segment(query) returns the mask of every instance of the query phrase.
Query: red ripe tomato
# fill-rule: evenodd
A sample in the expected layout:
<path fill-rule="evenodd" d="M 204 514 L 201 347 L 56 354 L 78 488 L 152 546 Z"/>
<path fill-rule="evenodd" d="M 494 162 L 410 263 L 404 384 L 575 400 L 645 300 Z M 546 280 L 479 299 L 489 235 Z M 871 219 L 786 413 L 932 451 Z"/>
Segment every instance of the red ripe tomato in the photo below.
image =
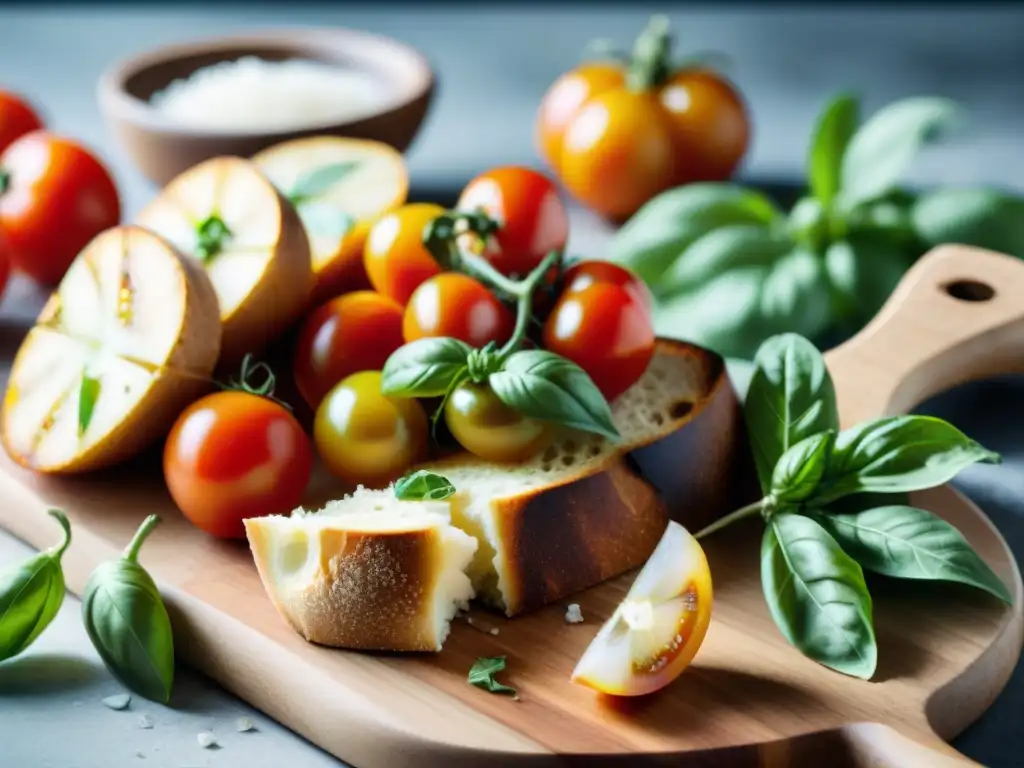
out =
<path fill-rule="evenodd" d="M 403 307 L 395 301 L 373 291 L 355 291 L 331 300 L 314 311 L 306 320 L 299 335 L 294 362 L 295 382 L 303 398 L 314 410 L 334 385 L 353 373 L 365 370 L 381 370 L 388 357 L 403 344 Z"/>
<path fill-rule="evenodd" d="M 449 337 L 458 339 L 474 347 L 482 347 L 492 340 L 499 344 L 511 338 L 514 327 L 514 319 L 511 311 L 494 296 L 482 283 L 464 274 L 452 272 L 438 275 L 424 282 L 412 295 L 403 317 L 403 333 L 406 343 L 429 337 Z"/>
<path fill-rule="evenodd" d="M 13 265 L 44 285 L 56 285 L 83 247 L 102 231 L 118 224 L 121 213 L 118 193 L 108 170 L 91 152 L 73 141 L 42 131 L 36 131 L 20 137 L 0 155 L 0 227 L 9 237 Z"/>
<path fill-rule="evenodd" d="M 10 261 L 10 250 L 6 238 L 0 230 L 0 297 L 1 299 L 6 285 L 9 278 L 11 266 Z"/>
<path fill-rule="evenodd" d="M 14 94 L 0 89 L 0 152 L 24 134 L 43 128 L 43 123 L 40 117 L 28 103 Z"/>
<path fill-rule="evenodd" d="M 173 427 L 165 445 L 163 461 L 165 481 L 172 497 L 187 519 L 210 535 L 220 538 L 245 538 L 243 518 L 286 513 L 300 504 L 312 471 L 313 453 L 309 438 L 289 411 L 274 400 L 241 391 L 222 391 L 201 398 L 183 412 Z"/>
<path fill-rule="evenodd" d="M 640 281 L 614 265 L 605 265 L 595 262 L 585 262 L 575 267 L 576 275 L 567 275 L 566 287 L 543 327 L 543 347 L 573 361 L 584 370 L 609 402 L 621 395 L 643 375 L 653 355 L 655 338 L 650 311 L 650 298 Z M 609 276 L 607 280 L 596 279 L 603 274 Z"/>
<path fill-rule="evenodd" d="M 520 167 L 499 167 L 486 172 L 471 180 L 462 192 L 456 207 L 460 211 L 473 211 L 481 209 L 500 224 L 501 228 L 485 248 L 483 254 L 498 271 L 507 276 L 524 277 L 536 267 L 550 251 L 564 251 L 567 242 L 569 225 L 566 210 L 554 183 L 545 175 L 531 169 Z"/>
<path fill-rule="evenodd" d="M 636 274 L 621 266 L 607 261 L 584 261 L 576 264 L 566 271 L 563 281 L 563 293 L 581 292 L 594 283 L 610 283 L 621 287 L 631 294 L 649 313 L 652 311 L 653 299 L 649 288 Z"/>

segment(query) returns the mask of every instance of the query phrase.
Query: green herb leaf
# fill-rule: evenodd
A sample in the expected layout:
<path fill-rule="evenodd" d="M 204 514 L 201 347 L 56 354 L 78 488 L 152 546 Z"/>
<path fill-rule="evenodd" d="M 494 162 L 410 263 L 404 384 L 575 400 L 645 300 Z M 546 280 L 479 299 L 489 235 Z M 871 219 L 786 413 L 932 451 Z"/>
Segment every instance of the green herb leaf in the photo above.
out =
<path fill-rule="evenodd" d="M 52 508 L 48 513 L 57 520 L 63 530 L 63 539 L 56 547 L 39 553 L 22 563 L 0 574 L 0 661 L 16 656 L 28 648 L 56 616 L 63 602 L 65 591 L 65 583 L 60 559 L 70 543 L 71 535 L 70 524 L 63 512 Z"/>
<path fill-rule="evenodd" d="M 877 648 L 872 619 L 872 602 L 860 566 L 846 554 L 822 526 L 808 517 L 791 513 L 779 513 L 773 516 L 763 538 L 761 556 L 762 585 L 766 601 L 773 619 L 786 639 L 808 657 L 826 666 L 849 675 L 869 679 L 876 672 Z"/>
<path fill-rule="evenodd" d="M 664 192 L 648 201 L 617 231 L 611 242 L 611 260 L 629 267 L 658 293 L 662 274 L 691 244 L 704 235 L 725 226 L 738 224 L 767 225 L 781 218 L 783 214 L 769 198 L 760 192 L 729 183 L 702 182 L 686 185 Z"/>
<path fill-rule="evenodd" d="M 937 189 L 922 195 L 911 211 L 911 217 L 917 233 L 928 246 L 950 243 L 961 243 L 998 251 L 1024 258 L 1024 200 L 992 189 Z"/>
<path fill-rule="evenodd" d="M 1005 585 L 982 558 L 978 555 L 955 527 L 929 512 L 910 506 L 880 507 L 849 515 L 818 514 L 815 518 L 833 537 L 845 551 L 864 568 L 887 576 L 906 579 L 935 580 L 955 582 L 979 588 L 1012 606 L 1012 599 Z"/>
<path fill-rule="evenodd" d="M 892 103 L 873 114 L 852 137 L 843 158 L 842 173 L 843 184 L 840 198 L 847 207 L 873 199 L 885 193 L 895 186 L 923 145 L 936 139 L 942 129 L 948 126 L 956 112 L 956 105 L 948 99 L 929 97 L 915 97 Z"/>
<path fill-rule="evenodd" d="M 821 114 L 814 132 L 808 160 L 808 175 L 811 190 L 822 204 L 828 205 L 839 191 L 842 181 L 841 177 L 843 156 L 848 145 L 858 126 L 860 118 L 858 99 L 850 94 L 840 94 L 832 99 Z"/>
<path fill-rule="evenodd" d="M 770 338 L 762 344 L 756 355 L 754 372 L 748 387 L 744 407 L 744 414 L 751 442 L 758 474 L 765 494 L 770 491 L 773 470 L 781 457 L 795 444 L 817 433 L 839 429 L 839 420 L 834 387 L 822 356 L 813 343 L 795 334 L 787 333 Z"/>
<path fill-rule="evenodd" d="M 90 425 L 100 391 L 101 383 L 99 379 L 83 374 L 79 392 L 78 418 L 79 426 L 79 437 L 83 436 Z"/>
<path fill-rule="evenodd" d="M 828 249 L 825 256 L 825 269 L 829 281 L 834 315 L 837 321 L 844 321 L 852 328 L 858 328 L 872 318 L 880 310 L 902 278 L 909 264 L 904 252 L 888 238 L 877 235 L 853 233 L 845 240 L 833 243 Z"/>
<path fill-rule="evenodd" d="M 867 492 L 884 493 L 910 492 L 935 487 L 951 480 L 963 469 L 977 462 L 999 463 L 1001 456 L 969 438 L 949 423 L 934 417 L 918 415 L 905 415 L 868 421 L 841 432 L 837 438 L 831 459 L 814 500 L 820 505 L 853 493 Z"/>
<path fill-rule="evenodd" d="M 526 416 L 605 436 L 611 439 L 619 439 L 619 433 L 614 424 L 609 405 L 589 376 L 576 364 L 561 356 L 544 350 L 528 350 L 515 353 L 508 358 L 501 370 L 490 375 L 488 381 L 496 396 L 508 407 Z"/>
<path fill-rule="evenodd" d="M 836 435 L 834 429 L 806 437 L 788 449 L 782 456 L 774 468 L 771 484 L 771 493 L 778 503 L 795 504 L 805 501 L 813 495 L 827 467 Z"/>
<path fill-rule="evenodd" d="M 493 693 L 516 695 L 516 690 L 512 687 L 502 684 L 495 679 L 495 675 L 506 668 L 506 656 L 480 657 L 475 661 L 468 674 L 468 683 Z"/>
<path fill-rule="evenodd" d="M 305 228 L 314 236 L 339 240 L 343 239 L 352 229 L 355 225 L 356 219 L 329 202 L 319 201 L 302 202 L 296 207 Z"/>
<path fill-rule="evenodd" d="M 456 490 L 453 484 L 446 478 L 438 474 L 425 470 L 418 470 L 399 479 L 395 484 L 394 491 L 397 499 L 407 501 L 443 500 L 453 495 Z"/>
<path fill-rule="evenodd" d="M 455 378 L 466 374 L 468 367 L 468 362 L 472 347 L 454 338 L 438 337 L 417 340 L 401 347 L 390 356 L 383 367 L 381 388 L 384 395 L 407 397 L 432 397 L 444 395 Z"/>
<path fill-rule="evenodd" d="M 292 202 L 296 204 L 325 193 L 335 184 L 353 172 L 361 164 L 355 160 L 330 164 L 316 168 L 297 179 L 287 196 Z"/>
<path fill-rule="evenodd" d="M 154 701 L 167 703 L 170 697 L 174 673 L 173 637 L 169 616 L 155 584 L 147 572 L 137 561 L 138 551 L 146 537 L 159 522 L 159 518 L 153 514 L 144 521 L 121 559 L 100 564 L 92 573 L 83 594 L 83 622 L 93 645 L 111 673 L 131 690 Z"/>
<path fill-rule="evenodd" d="M 211 260 L 221 252 L 227 240 L 232 237 L 232 233 L 223 220 L 216 214 L 211 214 L 196 225 L 196 232 L 197 238 L 195 248 L 195 255 L 200 261 L 205 263 Z"/>
<path fill-rule="evenodd" d="M 747 267 L 770 267 L 792 248 L 792 243 L 784 235 L 761 226 L 749 224 L 734 224 L 720 227 L 696 239 L 665 271 L 658 283 L 659 294 L 666 296 L 691 291 L 702 286 L 709 280 L 735 269 Z"/>

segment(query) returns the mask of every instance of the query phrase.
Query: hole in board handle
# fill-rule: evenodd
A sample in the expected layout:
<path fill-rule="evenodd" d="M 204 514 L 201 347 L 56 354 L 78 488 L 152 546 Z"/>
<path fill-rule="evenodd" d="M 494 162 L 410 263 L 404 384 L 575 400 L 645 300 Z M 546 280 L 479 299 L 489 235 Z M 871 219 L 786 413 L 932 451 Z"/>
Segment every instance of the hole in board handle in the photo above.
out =
<path fill-rule="evenodd" d="M 972 302 L 985 302 L 990 300 L 995 296 L 996 292 L 994 288 L 986 283 L 978 281 L 965 279 L 946 283 L 943 287 L 947 294 L 956 299 L 961 301 Z"/>

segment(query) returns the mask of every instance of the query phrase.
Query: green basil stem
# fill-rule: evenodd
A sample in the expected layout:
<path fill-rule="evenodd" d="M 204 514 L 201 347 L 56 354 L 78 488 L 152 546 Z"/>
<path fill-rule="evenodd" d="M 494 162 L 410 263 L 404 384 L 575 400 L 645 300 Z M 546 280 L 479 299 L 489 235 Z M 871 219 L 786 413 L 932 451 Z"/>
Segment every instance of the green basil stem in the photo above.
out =
<path fill-rule="evenodd" d="M 123 559 L 129 562 L 137 563 L 138 553 L 144 541 L 157 526 L 161 522 L 161 518 L 157 515 L 151 513 L 143 522 L 126 548 L 123 555 Z"/>
<path fill-rule="evenodd" d="M 48 510 L 48 514 L 57 520 L 63 531 L 63 540 L 57 545 L 51 548 L 49 552 L 58 562 L 68 547 L 71 541 L 71 529 L 70 524 L 64 512 L 59 509 L 53 508 Z"/>
<path fill-rule="evenodd" d="M 774 507 L 774 503 L 772 497 L 768 496 L 734 511 L 713 522 L 694 535 L 694 538 L 700 539 L 745 518 L 754 516 Z"/>

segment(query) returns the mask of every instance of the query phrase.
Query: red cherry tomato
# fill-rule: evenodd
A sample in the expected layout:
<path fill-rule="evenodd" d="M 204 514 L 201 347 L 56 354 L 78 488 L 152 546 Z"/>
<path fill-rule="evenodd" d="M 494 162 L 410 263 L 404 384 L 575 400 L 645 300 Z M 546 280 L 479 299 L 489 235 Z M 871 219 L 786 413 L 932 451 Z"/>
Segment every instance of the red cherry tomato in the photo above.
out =
<path fill-rule="evenodd" d="M 118 224 L 121 212 L 118 193 L 108 170 L 91 152 L 75 142 L 43 131 L 36 131 L 20 137 L 0 154 L 0 226 L 9 238 L 14 266 L 44 285 L 56 285 L 83 247 L 102 231 Z"/>
<path fill-rule="evenodd" d="M 219 538 L 245 538 L 243 518 L 288 513 L 300 504 L 312 471 L 313 453 L 309 438 L 289 411 L 273 400 L 242 391 L 224 391 L 209 395 L 195 402 L 180 415 L 166 442 L 163 458 L 165 480 L 173 500 L 191 522 L 209 534 Z"/>
<path fill-rule="evenodd" d="M 474 347 L 482 347 L 491 341 L 502 343 L 511 336 L 514 326 L 514 319 L 511 311 L 494 296 L 482 283 L 464 274 L 451 272 L 438 275 L 424 282 L 412 295 L 403 316 L 403 333 L 406 343 L 428 337 L 450 337 L 458 339 Z"/>
<path fill-rule="evenodd" d="M 6 239 L 2 231 L 0 231 L 0 297 L 1 299 L 6 285 L 9 278 L 11 266 L 10 261 L 10 249 Z"/>
<path fill-rule="evenodd" d="M 589 267 L 593 261 L 579 266 L 575 279 L 570 281 L 543 326 L 543 347 L 573 361 L 584 370 L 609 402 L 623 393 L 643 375 L 653 355 L 655 338 L 649 307 L 649 300 L 632 282 L 617 282 L 623 276 L 615 270 L 608 271 L 603 267 Z M 597 281 L 592 278 L 604 270 L 614 278 L 608 281 Z"/>
<path fill-rule="evenodd" d="M 43 122 L 37 113 L 25 100 L 10 92 L 0 89 L 0 152 L 21 136 L 30 132 L 43 128 Z"/>
<path fill-rule="evenodd" d="M 403 344 L 403 307 L 395 301 L 373 291 L 355 291 L 331 300 L 314 311 L 306 320 L 299 335 L 294 362 L 294 376 L 299 393 L 314 410 L 333 386 L 354 372 L 366 370 L 380 370 L 390 355 Z"/>
<path fill-rule="evenodd" d="M 619 265 L 604 261 L 582 261 L 572 266 L 566 273 L 563 280 L 563 294 L 582 291 L 595 283 L 610 283 L 621 287 L 629 293 L 650 313 L 653 305 L 653 298 L 647 285 L 633 272 Z"/>
<path fill-rule="evenodd" d="M 459 211 L 472 211 L 481 209 L 502 226 L 492 241 L 488 243 L 483 254 L 499 272 L 505 275 L 523 277 L 539 265 L 545 256 L 553 250 L 561 252 L 565 249 L 569 228 L 566 210 L 555 185 L 547 176 L 527 168 L 513 166 L 496 168 L 477 176 L 463 190 L 456 206 Z"/>

